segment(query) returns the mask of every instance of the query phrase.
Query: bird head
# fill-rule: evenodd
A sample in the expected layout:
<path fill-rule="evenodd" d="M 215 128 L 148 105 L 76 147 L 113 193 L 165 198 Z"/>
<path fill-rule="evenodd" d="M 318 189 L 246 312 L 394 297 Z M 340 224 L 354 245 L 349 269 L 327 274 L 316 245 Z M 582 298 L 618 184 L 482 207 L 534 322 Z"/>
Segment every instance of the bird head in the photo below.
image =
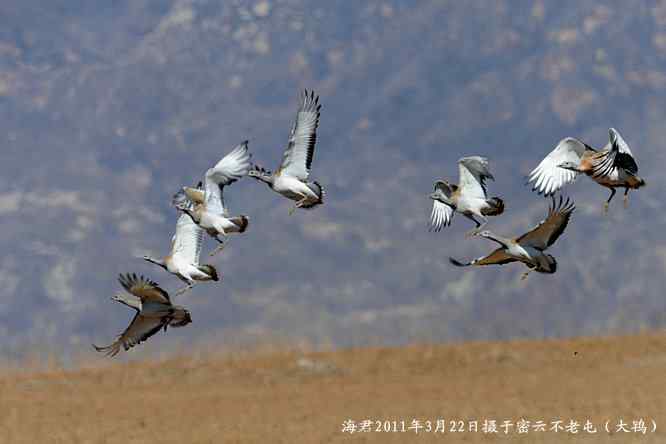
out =
<path fill-rule="evenodd" d="M 474 233 L 475 236 L 478 236 L 482 237 L 487 238 L 492 236 L 491 232 L 487 230 L 484 230 L 477 233 Z"/>
<path fill-rule="evenodd" d="M 576 163 L 568 161 L 559 164 L 558 167 L 576 172 L 580 172 L 579 167 Z"/>
<path fill-rule="evenodd" d="M 171 202 L 174 207 L 182 211 L 186 210 L 191 209 L 192 203 L 188 197 L 183 189 L 174 194 Z"/>
<path fill-rule="evenodd" d="M 272 173 L 268 170 L 255 164 L 253 164 L 251 169 L 248 172 L 248 176 L 253 177 L 259 178 L 263 177 L 270 176 Z"/>

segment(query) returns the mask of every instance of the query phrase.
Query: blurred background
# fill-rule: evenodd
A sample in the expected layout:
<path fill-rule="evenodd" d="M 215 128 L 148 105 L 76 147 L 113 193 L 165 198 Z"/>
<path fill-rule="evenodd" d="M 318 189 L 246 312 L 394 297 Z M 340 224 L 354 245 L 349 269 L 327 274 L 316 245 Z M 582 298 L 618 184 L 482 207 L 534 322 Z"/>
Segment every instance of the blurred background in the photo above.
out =
<path fill-rule="evenodd" d="M 364 2 L 285 0 L 231 1 L 207 0 L 121 0 L 112 2 L 7 0 L 0 3 L 0 136 L 3 140 L 0 167 L 0 312 L 1 356 L 15 356 L 26 347 L 58 347 L 68 353 L 109 341 L 126 326 L 133 313 L 108 298 L 119 289 L 118 272 L 144 273 L 172 292 L 182 286 L 179 280 L 135 256 L 168 254 L 177 215 L 168 202 L 180 185 L 191 184 L 241 140 L 248 139 L 256 162 L 274 170 L 282 156 L 302 88 L 312 88 L 321 96 L 322 112 L 312 176 L 328 188 L 325 206 L 288 216 L 289 202 L 248 178 L 233 185 L 225 196 L 232 211 L 252 218 L 246 235 L 234 237 L 225 251 L 211 260 L 224 275 L 221 285 L 202 284 L 178 301 L 192 311 L 193 325 L 154 338 L 141 348 L 148 351 L 201 342 L 227 343 L 266 339 L 334 346 L 609 334 L 664 327 L 666 319 L 663 291 L 666 254 L 663 175 L 666 105 L 666 2 L 622 1 L 435 1 L 369 0 Z M 632 148 L 648 187 L 631 193 L 628 210 L 617 196 L 605 218 L 600 209 L 609 192 L 584 177 L 567 190 L 578 206 L 569 228 L 550 251 L 560 263 L 557 273 L 520 279 L 521 265 L 464 270 L 449 266 L 448 257 L 473 258 L 494 247 L 484 239 L 463 240 L 472 223 L 461 216 L 441 234 L 427 232 L 432 184 L 438 178 L 458 179 L 456 160 L 465 155 L 487 155 L 496 178 L 488 193 L 506 198 L 505 215 L 492 219 L 489 228 L 506 235 L 519 235 L 545 217 L 548 202 L 523 185 L 525 175 L 565 136 L 575 136 L 598 148 L 606 144 L 610 126 L 616 127 Z"/>

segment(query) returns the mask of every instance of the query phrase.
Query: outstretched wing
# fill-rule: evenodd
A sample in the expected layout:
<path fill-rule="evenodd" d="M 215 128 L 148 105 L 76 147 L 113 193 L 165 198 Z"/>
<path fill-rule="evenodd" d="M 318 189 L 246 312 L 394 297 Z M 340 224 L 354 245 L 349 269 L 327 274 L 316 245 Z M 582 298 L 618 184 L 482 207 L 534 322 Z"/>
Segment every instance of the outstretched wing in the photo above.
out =
<path fill-rule="evenodd" d="M 453 258 L 449 258 L 450 262 L 454 265 L 459 267 L 463 267 L 475 265 L 477 266 L 490 265 L 501 265 L 517 261 L 518 260 L 507 255 L 503 248 L 498 248 L 486 256 L 478 258 L 466 263 L 463 263 Z"/>
<path fill-rule="evenodd" d="M 170 304 L 170 299 L 168 293 L 158 286 L 159 285 L 153 281 L 142 276 L 137 276 L 135 273 L 119 274 L 119 281 L 125 290 L 137 297 L 141 299 L 142 303 L 151 302 Z"/>
<path fill-rule="evenodd" d="M 478 156 L 463 157 L 458 161 L 460 178 L 459 185 L 461 196 L 468 198 L 486 199 L 486 179 L 495 180 L 489 170 L 489 164 L 486 158 Z"/>
<path fill-rule="evenodd" d="M 182 213 L 178 218 L 173 242 L 172 251 L 173 256 L 178 255 L 188 263 L 198 267 L 204 236 L 204 231 L 200 226 L 196 224 L 188 214 Z"/>
<path fill-rule="evenodd" d="M 614 175 L 617 169 L 621 169 L 635 176 L 638 171 L 638 166 L 628 145 L 614 128 L 609 128 L 609 149 L 605 153 L 594 160 L 592 167 L 592 176 L 595 178 Z"/>
<path fill-rule="evenodd" d="M 93 346 L 98 352 L 102 352 L 111 357 L 117 355 L 122 346 L 126 351 L 138 344 L 139 344 L 155 334 L 162 328 L 170 322 L 168 317 L 159 318 L 153 317 L 145 317 L 137 313 L 125 331 L 117 337 L 116 341 L 109 345 L 100 347 L 93 344 Z"/>
<path fill-rule="evenodd" d="M 312 91 L 305 90 L 302 95 L 301 93 L 299 106 L 294 124 L 289 139 L 288 145 L 283 155 L 282 162 L 276 174 L 278 175 L 282 174 L 295 177 L 303 181 L 308 179 L 315 148 L 316 138 L 316 132 L 319 123 L 320 111 L 319 97 Z"/>
<path fill-rule="evenodd" d="M 433 198 L 433 206 L 430 218 L 430 227 L 429 231 L 439 232 L 444 227 L 450 225 L 452 219 L 454 214 L 454 209 L 450 206 Z M 450 185 L 446 182 L 439 180 L 434 184 L 434 191 L 442 193 L 450 199 L 453 190 Z"/>
<path fill-rule="evenodd" d="M 247 174 L 250 169 L 251 165 L 250 161 L 251 155 L 248 150 L 248 141 L 244 141 L 236 147 L 228 154 L 219 161 L 214 167 L 207 170 L 204 179 L 205 201 L 206 209 L 216 214 L 221 214 L 226 215 L 226 209 L 224 205 L 222 190 L 223 187 L 231 184 Z"/>
<path fill-rule="evenodd" d="M 528 176 L 527 183 L 533 182 L 533 190 L 548 197 L 564 186 L 574 181 L 579 173 L 558 166 L 566 162 L 578 166 L 585 150 L 591 148 L 575 138 L 567 137 L 559 142 L 555 149 L 544 158 L 540 163 Z"/>
<path fill-rule="evenodd" d="M 535 228 L 515 240 L 522 246 L 530 246 L 539 250 L 544 250 L 553 244 L 559 237 L 565 229 L 575 208 L 574 202 L 567 198 L 565 202 L 561 195 L 558 203 L 553 197 L 546 220 L 540 222 Z"/>

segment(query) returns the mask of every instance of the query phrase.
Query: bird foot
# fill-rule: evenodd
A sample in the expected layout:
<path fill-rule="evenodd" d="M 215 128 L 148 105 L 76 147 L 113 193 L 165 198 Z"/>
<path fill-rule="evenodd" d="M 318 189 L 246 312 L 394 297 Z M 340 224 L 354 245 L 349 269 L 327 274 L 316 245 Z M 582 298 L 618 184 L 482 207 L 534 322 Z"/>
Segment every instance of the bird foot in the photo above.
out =
<path fill-rule="evenodd" d="M 627 209 L 628 207 L 628 195 L 625 195 L 623 201 L 624 208 Z"/>
<path fill-rule="evenodd" d="M 524 272 L 521 276 L 520 280 L 522 281 L 526 280 L 528 276 L 531 273 L 528 271 L 526 272 Z"/>
<path fill-rule="evenodd" d="M 464 239 L 469 239 L 479 234 L 480 230 L 477 228 L 478 229 L 473 229 L 465 233 L 464 237 L 466 238 Z"/>
<path fill-rule="evenodd" d="M 222 243 L 222 241 L 219 246 L 214 249 L 209 255 L 210 257 L 214 256 L 224 249 L 224 248 L 226 245 L 226 243 Z"/>
<path fill-rule="evenodd" d="M 602 213 L 603 215 L 607 215 L 609 207 L 609 203 L 607 202 L 605 202 L 603 206 Z"/>
<path fill-rule="evenodd" d="M 175 293 L 174 292 L 174 296 L 177 296 L 182 294 L 192 289 L 194 285 L 192 284 L 193 285 L 189 285 L 179 290 Z"/>

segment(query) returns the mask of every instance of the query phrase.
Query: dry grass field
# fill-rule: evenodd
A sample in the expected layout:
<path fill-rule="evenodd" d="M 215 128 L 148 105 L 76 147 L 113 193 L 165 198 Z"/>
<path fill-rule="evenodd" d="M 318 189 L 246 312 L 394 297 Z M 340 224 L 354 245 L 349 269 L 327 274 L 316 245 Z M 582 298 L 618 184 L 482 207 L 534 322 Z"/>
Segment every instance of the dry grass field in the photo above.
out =
<path fill-rule="evenodd" d="M 417 345 L 400 348 L 373 348 L 311 353 L 290 350 L 226 353 L 215 356 L 200 354 L 152 361 L 121 363 L 99 358 L 74 370 L 6 371 L 0 378 L 0 442 L 9 443 L 336 443 L 524 442 L 529 443 L 666 443 L 666 393 L 663 386 L 666 369 L 666 335 L 646 334 L 628 337 L 440 345 Z M 405 431 L 391 432 L 370 432 L 342 433 L 343 421 L 351 418 L 359 425 L 364 419 L 396 421 L 397 429 L 411 425 L 412 419 L 435 422 L 440 418 L 446 418 L 446 433 Z M 521 417 L 533 423 L 542 419 L 550 430 L 553 419 L 574 420 L 582 423 L 578 433 L 529 430 L 528 434 L 518 434 L 515 425 Z M 656 433 L 637 433 L 614 432 L 620 417 L 632 427 L 633 419 L 653 417 L 657 424 Z M 486 435 L 480 430 L 484 419 L 509 420 L 514 424 L 509 434 Z M 479 431 L 449 432 L 450 421 L 478 421 Z M 597 427 L 597 435 L 582 431 L 583 424 L 588 419 Z M 603 431 L 605 421 L 611 419 L 612 434 Z"/>

